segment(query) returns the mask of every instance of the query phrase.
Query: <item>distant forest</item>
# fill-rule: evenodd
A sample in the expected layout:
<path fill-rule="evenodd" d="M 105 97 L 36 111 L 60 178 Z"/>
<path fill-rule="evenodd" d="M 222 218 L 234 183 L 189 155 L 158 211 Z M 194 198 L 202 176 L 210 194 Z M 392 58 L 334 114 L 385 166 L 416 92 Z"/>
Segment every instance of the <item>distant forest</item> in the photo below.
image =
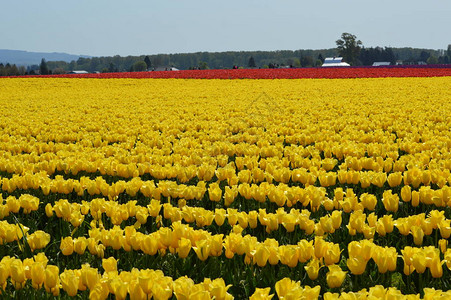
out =
<path fill-rule="evenodd" d="M 336 48 L 331 49 L 313 50 L 300 50 L 292 51 L 288 50 L 278 51 L 242 51 L 238 52 L 234 51 L 224 52 L 204 52 L 181 54 L 167 54 L 149 55 L 147 56 L 150 61 L 150 65 L 146 65 L 149 69 L 153 69 L 174 67 L 181 70 L 190 69 L 204 69 L 208 68 L 213 69 L 229 69 L 235 66 L 246 68 L 250 67 L 263 68 L 267 68 L 283 66 L 302 67 L 311 67 L 320 66 L 326 57 L 338 56 L 338 52 Z M 419 62 L 427 63 L 428 61 L 432 63 L 449 63 L 450 57 L 444 58 L 446 51 L 409 48 L 362 48 L 359 55 L 360 65 L 371 65 L 376 61 L 387 61 L 395 64 L 397 60 L 401 60 L 405 64 L 415 64 Z M 91 72 L 98 71 L 102 72 L 133 71 L 138 64 L 146 59 L 145 55 L 141 56 L 131 56 L 123 57 L 119 56 L 107 57 L 80 58 L 76 61 L 68 63 L 62 62 L 48 62 L 49 69 L 61 68 L 67 71 L 78 70 L 85 70 Z"/>
<path fill-rule="evenodd" d="M 120 57 L 122 56 L 82 58 L 70 62 L 58 61 L 43 61 L 44 65 L 34 65 L 27 68 L 18 68 L 14 65 L 0 64 L 0 75 L 44 74 L 44 70 L 51 74 L 59 74 L 75 70 L 84 70 L 90 72 L 113 72 L 159 70 L 165 70 L 173 67 L 181 70 L 190 69 L 220 69 L 241 68 L 267 68 L 290 67 L 313 67 L 320 66 L 326 57 L 339 56 L 336 48 L 319 50 L 247 51 L 211 52 L 203 52 L 180 54 L 164 54 Z M 404 64 L 447 64 L 451 63 L 451 44 L 447 50 L 439 50 L 408 48 L 368 48 L 362 47 L 358 55 L 355 65 L 371 65 L 375 62 L 384 61 L 393 64 L 400 60 Z"/>

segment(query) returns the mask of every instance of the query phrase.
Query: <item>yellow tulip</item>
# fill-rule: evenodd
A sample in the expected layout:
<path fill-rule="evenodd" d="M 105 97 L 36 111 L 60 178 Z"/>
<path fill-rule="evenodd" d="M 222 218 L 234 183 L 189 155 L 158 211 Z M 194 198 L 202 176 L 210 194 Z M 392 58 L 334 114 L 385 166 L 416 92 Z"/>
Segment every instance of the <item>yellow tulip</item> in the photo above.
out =
<path fill-rule="evenodd" d="M 40 289 L 42 285 L 44 282 L 44 278 L 45 266 L 43 262 L 36 262 L 32 264 L 31 269 L 31 274 L 32 284 L 35 289 Z"/>
<path fill-rule="evenodd" d="M 314 259 L 310 260 L 308 264 L 304 267 L 308 275 L 311 280 L 316 280 L 318 277 L 318 275 L 320 267 L 320 263 L 319 259 L 313 258 Z"/>
<path fill-rule="evenodd" d="M 392 187 L 392 188 L 400 185 L 402 181 L 403 177 L 401 172 L 394 172 L 389 175 L 387 179 L 388 182 L 390 187 Z"/>
<path fill-rule="evenodd" d="M 67 256 L 72 254 L 74 250 L 74 243 L 72 237 L 69 236 L 69 237 L 62 238 L 60 245 L 60 249 L 62 253 L 62 254 Z"/>
<path fill-rule="evenodd" d="M 352 274 L 357 275 L 359 275 L 363 274 L 366 268 L 367 262 L 363 257 L 359 255 L 360 256 L 354 256 L 347 259 L 347 265 Z"/>
<path fill-rule="evenodd" d="M 292 291 L 300 288 L 300 284 L 298 280 L 298 282 L 293 281 L 289 278 L 284 278 L 276 282 L 275 287 L 276 292 L 279 299 L 283 299 Z"/>
<path fill-rule="evenodd" d="M 412 258 L 412 264 L 417 272 L 420 273 L 424 273 L 426 269 L 427 265 L 426 257 L 423 251 L 419 251 L 413 255 Z"/>
<path fill-rule="evenodd" d="M 448 240 L 446 239 L 442 239 L 438 241 L 438 245 L 440 250 L 442 254 L 445 254 L 447 250 L 448 242 Z"/>
<path fill-rule="evenodd" d="M 101 282 L 97 283 L 90 289 L 89 298 L 93 300 L 103 300 L 107 298 L 109 294 L 109 292 L 108 288 L 105 283 L 99 283 Z M 123 288 L 122 291 L 116 294 L 116 299 L 125 299 L 120 297 L 123 296 L 124 292 Z M 112 280 L 113 290 L 117 290 L 117 288 L 113 282 L 118 281 L 116 280 Z"/>
<path fill-rule="evenodd" d="M 117 270 L 117 261 L 114 257 L 110 257 L 107 259 L 102 259 L 102 266 L 106 273 L 107 272 L 116 272 Z"/>
<path fill-rule="evenodd" d="M 215 299 L 222 300 L 229 298 L 230 294 L 227 293 L 227 290 L 233 285 L 225 285 L 224 279 L 220 278 L 217 278 L 210 283 L 209 286 L 210 295 Z"/>
<path fill-rule="evenodd" d="M 267 245 L 261 244 L 259 244 L 256 249 L 254 254 L 253 255 L 253 260 L 259 267 L 263 267 L 266 265 L 270 255 L 270 252 L 266 246 Z"/>
<path fill-rule="evenodd" d="M 82 284 L 86 286 L 91 290 L 95 287 L 100 280 L 101 277 L 97 269 L 90 267 L 89 264 L 84 264 L 81 269 L 81 273 L 80 278 Z"/>
<path fill-rule="evenodd" d="M 196 246 L 193 247 L 193 249 L 198 257 L 201 261 L 205 261 L 209 256 L 210 252 L 210 241 L 206 239 L 202 240 L 200 240 L 196 242 Z"/>
<path fill-rule="evenodd" d="M 324 256 L 324 263 L 327 265 L 331 265 L 339 262 L 340 258 L 341 252 L 339 245 L 340 244 L 331 244 L 327 249 Z"/>
<path fill-rule="evenodd" d="M 123 281 L 118 278 L 116 278 L 110 281 L 111 288 L 112 286 L 113 293 L 115 296 L 115 298 L 120 300 L 125 299 L 128 293 L 128 284 L 123 282 Z M 100 284 L 98 284 L 100 287 L 101 289 L 102 285 Z M 106 291 L 108 291 L 107 288 Z"/>
<path fill-rule="evenodd" d="M 382 201 L 386 210 L 390 212 L 397 212 L 398 210 L 399 202 L 399 198 L 397 194 L 392 194 L 392 191 L 390 190 L 386 190 L 385 192 L 384 190 Z"/>
<path fill-rule="evenodd" d="M 365 208 L 373 212 L 377 204 L 377 199 L 374 195 L 366 193 L 364 193 L 360 196 L 360 200 L 362 204 L 364 207 Z"/>
<path fill-rule="evenodd" d="M 435 256 L 429 263 L 429 267 L 431 274 L 433 278 L 441 278 L 443 275 L 443 270 L 442 265 L 444 262 L 442 263 L 439 256 Z"/>
<path fill-rule="evenodd" d="M 440 229 L 440 234 L 443 239 L 449 239 L 451 235 L 451 220 L 442 220 L 438 225 L 439 231 Z"/>
<path fill-rule="evenodd" d="M 412 226 L 411 228 L 411 232 L 414 238 L 414 242 L 416 244 L 414 245 L 421 246 L 423 242 L 424 233 L 421 227 L 417 226 Z"/>
<path fill-rule="evenodd" d="M 296 267 L 299 261 L 298 250 L 294 246 L 288 245 L 284 245 L 279 247 L 280 262 L 292 268 Z"/>
<path fill-rule="evenodd" d="M 251 295 L 249 299 L 252 300 L 270 300 L 273 298 L 274 294 L 269 294 L 271 289 L 269 287 L 267 288 L 256 288 L 255 292 Z"/>
<path fill-rule="evenodd" d="M 79 282 L 79 277 L 75 274 L 74 270 L 65 270 L 64 272 L 60 274 L 60 278 L 62 286 L 62 288 L 66 291 L 69 296 L 73 297 L 77 294 L 78 290 Z"/>
<path fill-rule="evenodd" d="M 326 275 L 326 279 L 327 283 L 330 288 L 337 288 L 341 286 L 346 276 L 346 272 L 341 269 L 338 265 L 331 265 L 329 266 L 328 267 L 329 271 Z"/>
<path fill-rule="evenodd" d="M 85 251 L 87 246 L 87 239 L 84 237 L 78 237 L 80 238 L 76 238 L 74 242 L 74 250 L 77 254 L 81 255 L 84 254 Z"/>
<path fill-rule="evenodd" d="M 25 274 L 25 270 L 22 261 L 19 259 L 13 259 L 10 264 L 10 270 L 11 278 L 14 283 L 16 288 L 20 288 L 27 279 Z"/>
<path fill-rule="evenodd" d="M 210 201 L 220 202 L 222 195 L 222 191 L 220 188 L 218 183 L 216 182 L 210 184 L 208 190 Z"/>
<path fill-rule="evenodd" d="M 406 185 L 402 187 L 401 192 L 401 197 L 404 202 L 410 202 L 412 198 L 412 196 L 411 187 L 408 185 Z"/>
<path fill-rule="evenodd" d="M 285 214 L 283 217 L 282 224 L 288 232 L 293 232 L 295 227 L 297 223 L 297 220 L 295 216 L 291 214 Z"/>

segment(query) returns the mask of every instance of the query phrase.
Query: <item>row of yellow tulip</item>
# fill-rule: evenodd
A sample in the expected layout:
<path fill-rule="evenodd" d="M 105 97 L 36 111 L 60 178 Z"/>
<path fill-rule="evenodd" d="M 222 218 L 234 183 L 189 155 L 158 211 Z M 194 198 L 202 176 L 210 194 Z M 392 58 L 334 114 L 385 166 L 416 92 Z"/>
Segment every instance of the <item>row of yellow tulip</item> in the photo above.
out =
<path fill-rule="evenodd" d="M 180 164 L 165 166 L 147 163 L 122 164 L 113 162 L 91 161 L 76 160 L 72 158 L 73 165 L 59 161 L 44 161 L 37 164 L 29 163 L 15 162 L 16 156 L 10 156 L 6 159 L 0 159 L 0 171 L 12 174 L 32 174 L 43 172 L 49 175 L 55 174 L 55 170 L 76 175 L 82 171 L 90 173 L 99 172 L 103 175 L 116 176 L 124 178 L 132 178 L 149 174 L 154 178 L 159 180 L 170 179 L 176 179 L 184 183 L 196 177 L 200 180 L 211 181 L 215 174 L 219 181 L 226 180 L 231 184 L 246 183 L 275 182 L 287 183 L 291 181 L 295 183 L 314 184 L 318 179 L 320 184 L 325 187 L 335 185 L 337 181 L 343 184 L 360 184 L 363 189 L 372 185 L 381 187 L 387 182 L 391 188 L 402 184 L 411 185 L 416 189 L 421 184 L 425 185 L 436 184 L 442 187 L 447 183 L 451 183 L 450 169 L 446 167 L 451 165 L 451 160 L 435 162 L 435 167 L 430 166 L 425 170 L 412 163 L 408 165 L 409 169 L 405 170 L 405 164 L 382 160 L 378 162 L 372 158 L 350 159 L 344 162 L 337 172 L 329 172 L 336 164 L 338 160 L 327 158 L 314 164 L 314 160 L 310 161 L 308 168 L 291 168 L 284 166 L 290 163 L 279 161 L 279 166 L 272 160 L 255 158 L 246 164 L 246 169 L 244 169 L 244 162 L 238 163 L 240 157 L 223 167 L 203 163 L 199 166 L 193 165 L 185 166 Z M 363 166 L 359 165 L 361 159 L 363 162 Z M 413 157 L 414 162 L 418 161 Z M 367 171 L 362 171 L 364 167 Z"/>
<path fill-rule="evenodd" d="M 196 230 L 189 226 L 180 222 L 174 222 L 171 227 L 161 227 L 156 231 L 149 234 L 140 233 L 134 226 L 128 226 L 122 230 L 118 225 L 109 230 L 94 226 L 97 224 L 93 221 L 87 237 L 73 238 L 69 236 L 62 239 L 59 247 L 64 255 L 71 255 L 74 251 L 82 255 L 87 248 L 93 255 L 102 256 L 105 248 L 110 247 L 116 250 L 121 249 L 128 251 L 141 251 L 148 255 L 163 254 L 168 250 L 172 253 L 177 253 L 179 257 L 186 259 L 192 248 L 200 260 L 204 261 L 211 256 L 219 256 L 224 252 L 225 256 L 230 259 L 236 255 L 245 255 L 244 259 L 248 263 L 252 262 L 262 266 L 268 263 L 274 265 L 280 262 L 291 267 L 296 266 L 298 262 L 305 263 L 314 256 L 319 259 L 324 259 L 325 264 L 329 265 L 339 262 L 340 256 L 340 249 L 339 244 L 327 242 L 320 237 L 315 237 L 315 242 L 302 239 L 295 245 L 280 245 L 276 239 L 268 238 L 263 242 L 258 242 L 257 238 L 248 234 L 244 236 L 241 234 L 242 228 L 236 225 L 228 235 L 220 234 L 213 234 L 204 230 Z"/>
<path fill-rule="evenodd" d="M 212 280 L 206 277 L 203 282 L 195 284 L 193 280 L 185 276 L 174 280 L 170 277 L 164 275 L 162 271 L 145 269 L 141 270 L 134 268 L 130 271 L 118 271 L 117 262 L 113 257 L 102 260 L 103 274 L 88 264 L 84 264 L 80 269 L 60 271 L 57 266 L 48 264 L 48 258 L 41 252 L 32 258 L 23 260 L 7 256 L 0 261 L 0 293 L 5 289 L 9 279 L 16 289 L 24 288 L 29 279 L 34 289 L 45 288 L 46 292 L 58 296 L 62 288 L 70 296 L 76 296 L 78 292 L 89 289 L 90 299 L 105 299 L 111 294 L 117 299 L 124 299 L 128 296 L 132 299 L 148 299 L 152 296 L 156 299 L 168 299 L 173 295 L 178 299 L 234 299 L 233 295 L 227 292 L 231 285 L 226 286 L 223 279 Z M 395 288 L 385 288 L 381 286 L 375 286 L 368 290 L 364 289 L 357 292 L 325 293 L 324 299 L 385 299 L 389 298 L 402 299 L 420 299 L 420 295 L 404 295 Z M 307 286 L 302 287 L 299 281 L 294 281 L 288 278 L 277 281 L 274 287 L 279 299 L 318 299 L 320 292 L 320 285 L 313 288 Z M 426 288 L 424 288 L 424 299 L 446 299 L 451 296 L 449 292 Z M 330 266 L 326 276 L 326 280 L 329 286 L 336 286 L 340 281 L 343 274 L 339 271 L 335 270 L 334 266 Z M 257 288 L 249 298 L 253 300 L 270 299 L 275 295 L 270 293 L 271 288 Z"/>
<path fill-rule="evenodd" d="M 102 260 L 102 266 L 105 272 L 101 275 L 98 269 L 92 267 L 88 264 L 83 265 L 80 269 L 60 271 L 57 266 L 48 264 L 48 258 L 42 252 L 32 258 L 23 260 L 7 256 L 0 261 L 0 292 L 6 288 L 8 277 L 16 289 L 24 288 L 29 279 L 34 289 L 45 288 L 46 292 L 58 296 L 62 288 L 70 296 L 76 296 L 78 292 L 89 289 L 90 299 L 106 299 L 110 293 L 117 299 L 124 299 L 129 295 L 131 299 L 168 299 L 174 294 L 177 299 L 216 299 L 221 300 L 234 298 L 227 291 L 231 285 L 226 286 L 223 279 L 212 280 L 205 278 L 204 282 L 197 284 L 187 277 L 181 277 L 175 280 L 170 277 L 164 275 L 162 271 L 145 269 L 140 270 L 133 268 L 130 272 L 124 271 L 118 272 L 116 260 L 112 257 Z"/>
<path fill-rule="evenodd" d="M 292 232 L 298 227 L 309 235 L 315 233 L 318 237 L 328 233 L 333 233 L 342 226 L 342 211 L 335 210 L 329 215 L 321 217 L 317 223 L 310 218 L 311 212 L 305 209 L 301 211 L 293 208 L 288 213 L 281 207 L 274 213 L 267 213 L 265 209 L 253 210 L 246 212 L 230 208 L 226 209 L 218 208 L 213 211 L 198 207 L 190 207 L 179 201 L 180 207 L 175 207 L 168 203 L 161 204 L 159 200 L 152 199 L 147 207 L 137 205 L 137 201 L 130 201 L 125 204 L 120 204 L 115 201 L 109 201 L 98 197 L 90 202 L 82 201 L 82 204 L 72 203 L 64 199 L 56 201 L 54 205 L 47 204 L 45 208 L 47 216 L 51 217 L 55 211 L 56 216 L 70 222 L 77 228 L 84 219 L 84 215 L 91 214 L 95 220 L 99 220 L 104 212 L 113 225 L 118 225 L 132 217 L 136 217 L 137 224 L 146 224 L 148 217 L 158 217 L 163 206 L 163 217 L 174 222 L 183 220 L 187 223 L 195 223 L 199 227 L 210 226 L 214 221 L 217 226 L 222 226 L 226 220 L 232 226 L 237 224 L 243 228 L 256 228 L 258 223 L 265 227 L 268 233 L 278 229 L 281 224 L 288 232 Z M 392 215 L 388 215 L 378 218 L 374 213 L 366 214 L 361 210 L 356 210 L 350 214 L 350 219 L 346 226 L 350 234 L 363 233 L 366 239 L 373 239 L 375 232 L 382 236 L 392 232 L 395 226 L 402 235 L 413 234 L 415 245 L 422 246 L 423 236 L 431 235 L 434 229 L 439 230 L 442 238 L 447 239 L 451 236 L 451 221 L 444 216 L 445 211 L 432 210 L 427 218 L 424 213 L 393 219 Z"/>
<path fill-rule="evenodd" d="M 25 237 L 25 240 L 29 246 L 32 252 L 37 249 L 42 249 L 46 247 L 50 241 L 50 235 L 41 230 L 38 230 L 30 234 L 28 232 L 29 228 L 20 224 L 11 224 L 6 221 L 0 221 L 0 246 L 6 243 L 9 243 L 15 241 L 19 241 Z"/>
<path fill-rule="evenodd" d="M 28 214 L 32 211 L 38 210 L 40 201 L 37 197 L 27 194 L 22 194 L 18 199 L 14 196 L 9 196 L 4 200 L 2 194 L 0 194 L 0 219 L 2 219 L 6 216 L 8 216 L 9 212 L 18 213 L 21 207 L 23 209 L 22 213 Z"/>
<path fill-rule="evenodd" d="M 245 256 L 244 260 L 246 264 L 252 263 L 262 267 L 268 264 L 275 265 L 281 263 L 290 267 L 295 267 L 300 263 L 307 263 L 305 269 L 311 280 L 317 279 L 321 263 L 330 266 L 340 262 L 341 252 L 340 245 L 329 242 L 317 236 L 314 241 L 300 240 L 297 245 L 280 245 L 275 239 L 267 239 L 263 242 L 258 242 L 256 238 L 250 235 L 242 236 L 239 232 L 232 232 L 226 236 L 222 234 L 212 235 L 204 230 L 195 230 L 187 225 L 175 222 L 172 229 L 163 226 L 157 231 L 147 235 L 139 232 L 132 226 L 127 227 L 123 230 L 116 226 L 110 230 L 96 228 L 90 229 L 88 238 L 83 237 L 79 238 L 65 237 L 61 242 L 61 250 L 64 255 L 71 255 L 74 251 L 81 255 L 87 249 L 94 255 L 103 256 L 105 247 L 111 247 L 116 250 L 121 249 L 128 251 L 143 251 L 146 255 L 165 254 L 168 249 L 172 253 L 177 253 L 180 258 L 187 258 L 192 248 L 200 260 L 204 261 L 211 256 L 220 256 L 225 250 L 225 257 L 232 259 L 235 254 Z M 349 256 L 347 260 L 347 265 L 352 274 L 361 275 L 365 270 L 368 260 L 373 259 L 377 266 L 380 273 L 396 270 L 398 253 L 397 249 L 393 247 L 381 247 L 368 240 L 354 241 L 348 245 Z M 414 255 L 416 267 L 425 264 L 423 269 L 411 266 L 407 275 L 411 274 L 415 268 L 419 269 L 419 273 L 423 273 L 426 266 L 430 268 L 433 277 L 441 277 L 443 273 L 441 265 L 445 263 L 451 270 L 451 249 L 447 249 L 447 240 L 443 239 L 439 241 L 441 250 L 433 246 L 425 247 L 423 252 L 419 251 L 420 248 L 405 247 L 401 252 L 406 264 L 410 266 Z M 441 260 L 439 255 L 440 251 L 445 255 L 445 259 Z M 406 253 L 410 253 L 411 257 L 407 258 Z"/>
<path fill-rule="evenodd" d="M 354 235 L 357 233 L 363 233 L 366 239 L 372 239 L 377 232 L 380 236 L 384 236 L 389 233 L 393 232 L 395 226 L 401 234 L 405 236 L 411 234 L 414 238 L 415 245 L 420 246 L 423 242 L 423 237 L 431 235 L 434 229 L 439 230 L 442 238 L 447 239 L 451 236 L 451 221 L 444 216 L 445 211 L 432 210 L 427 218 L 424 213 L 407 217 L 401 217 L 394 220 L 392 216 L 387 214 L 379 218 L 373 213 L 368 215 L 360 211 L 356 211 L 350 214 L 350 218 L 347 227 L 350 235 Z"/>
<path fill-rule="evenodd" d="M 124 192 L 133 197 L 139 192 L 146 197 L 151 197 L 159 200 L 161 197 L 182 198 L 187 200 L 202 199 L 207 191 L 210 200 L 217 202 L 223 199 L 226 206 L 231 205 L 239 194 L 246 199 L 254 199 L 259 202 L 265 202 L 267 198 L 278 205 L 290 207 L 299 202 L 304 206 L 310 205 L 313 209 L 318 209 L 322 204 L 327 210 L 342 209 L 346 212 L 365 208 L 373 211 L 377 203 L 377 198 L 367 193 L 360 194 L 360 203 L 352 189 L 347 189 L 345 198 L 341 188 L 336 189 L 334 199 L 326 198 L 326 189 L 310 185 L 304 188 L 282 184 L 276 185 L 264 182 L 259 185 L 244 183 L 225 187 L 224 193 L 217 182 L 210 183 L 207 188 L 206 182 L 200 181 L 195 185 L 178 184 L 174 181 L 159 181 L 156 185 L 153 181 L 144 181 L 137 177 L 127 182 L 121 180 L 110 185 L 101 176 L 93 180 L 82 176 L 80 180 L 70 179 L 66 180 L 61 176 L 57 176 L 53 179 L 48 178 L 44 172 L 32 175 L 28 174 L 24 176 L 15 175 L 11 178 L 2 178 L 2 189 L 9 193 L 19 189 L 42 189 L 43 194 L 56 193 L 68 194 L 74 192 L 81 196 L 86 192 L 91 195 L 101 195 L 114 199 Z M 401 189 L 401 197 L 404 202 L 411 202 L 412 206 L 418 206 L 420 202 L 429 205 L 433 205 L 441 207 L 451 206 L 451 188 L 446 185 L 436 190 L 428 186 L 421 186 L 417 192 L 407 185 Z M 397 212 L 400 197 L 396 194 L 392 194 L 390 190 L 386 190 L 382 201 L 387 211 Z"/>
<path fill-rule="evenodd" d="M 328 292 L 323 295 L 323 300 L 342 300 L 365 299 L 371 300 L 384 299 L 411 300 L 418 300 L 422 299 L 427 300 L 445 300 L 451 298 L 451 291 L 447 290 L 448 291 L 437 290 L 433 288 L 423 288 L 424 297 L 421 297 L 420 294 L 410 294 L 404 295 L 399 290 L 394 287 L 385 288 L 381 285 L 377 285 L 377 286 L 369 288 L 369 290 L 363 289 L 357 292 L 342 292 L 341 294 Z"/>

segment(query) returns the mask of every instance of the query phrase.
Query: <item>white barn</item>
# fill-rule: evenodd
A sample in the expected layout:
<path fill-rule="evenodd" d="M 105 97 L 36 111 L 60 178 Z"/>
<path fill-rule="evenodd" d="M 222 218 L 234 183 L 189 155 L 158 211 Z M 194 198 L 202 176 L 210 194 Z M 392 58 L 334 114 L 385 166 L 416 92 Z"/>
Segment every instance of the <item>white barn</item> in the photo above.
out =
<path fill-rule="evenodd" d="M 88 74 L 88 72 L 84 70 L 75 70 L 73 71 L 67 73 L 69 74 Z"/>
<path fill-rule="evenodd" d="M 374 62 L 372 66 L 389 66 L 390 64 L 390 62 Z"/>
<path fill-rule="evenodd" d="M 330 57 L 325 59 L 323 65 L 322 63 L 322 67 L 346 67 L 350 66 L 348 63 L 344 62 L 342 62 L 343 57 Z"/>

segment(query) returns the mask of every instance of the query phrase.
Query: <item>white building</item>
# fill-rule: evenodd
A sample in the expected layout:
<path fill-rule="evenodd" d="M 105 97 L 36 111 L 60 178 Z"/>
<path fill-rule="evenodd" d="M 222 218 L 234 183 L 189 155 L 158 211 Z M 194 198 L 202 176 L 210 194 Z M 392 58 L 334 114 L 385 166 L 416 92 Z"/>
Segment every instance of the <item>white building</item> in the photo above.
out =
<path fill-rule="evenodd" d="M 348 63 L 344 62 L 342 62 L 343 57 L 330 57 L 325 59 L 323 65 L 322 63 L 322 67 L 346 67 L 350 66 Z"/>
<path fill-rule="evenodd" d="M 390 64 L 390 62 L 374 62 L 372 66 L 389 66 Z"/>
<path fill-rule="evenodd" d="M 73 70 L 75 71 L 68 72 L 68 74 L 88 74 L 88 72 L 83 70 L 77 70 L 79 71 Z"/>

